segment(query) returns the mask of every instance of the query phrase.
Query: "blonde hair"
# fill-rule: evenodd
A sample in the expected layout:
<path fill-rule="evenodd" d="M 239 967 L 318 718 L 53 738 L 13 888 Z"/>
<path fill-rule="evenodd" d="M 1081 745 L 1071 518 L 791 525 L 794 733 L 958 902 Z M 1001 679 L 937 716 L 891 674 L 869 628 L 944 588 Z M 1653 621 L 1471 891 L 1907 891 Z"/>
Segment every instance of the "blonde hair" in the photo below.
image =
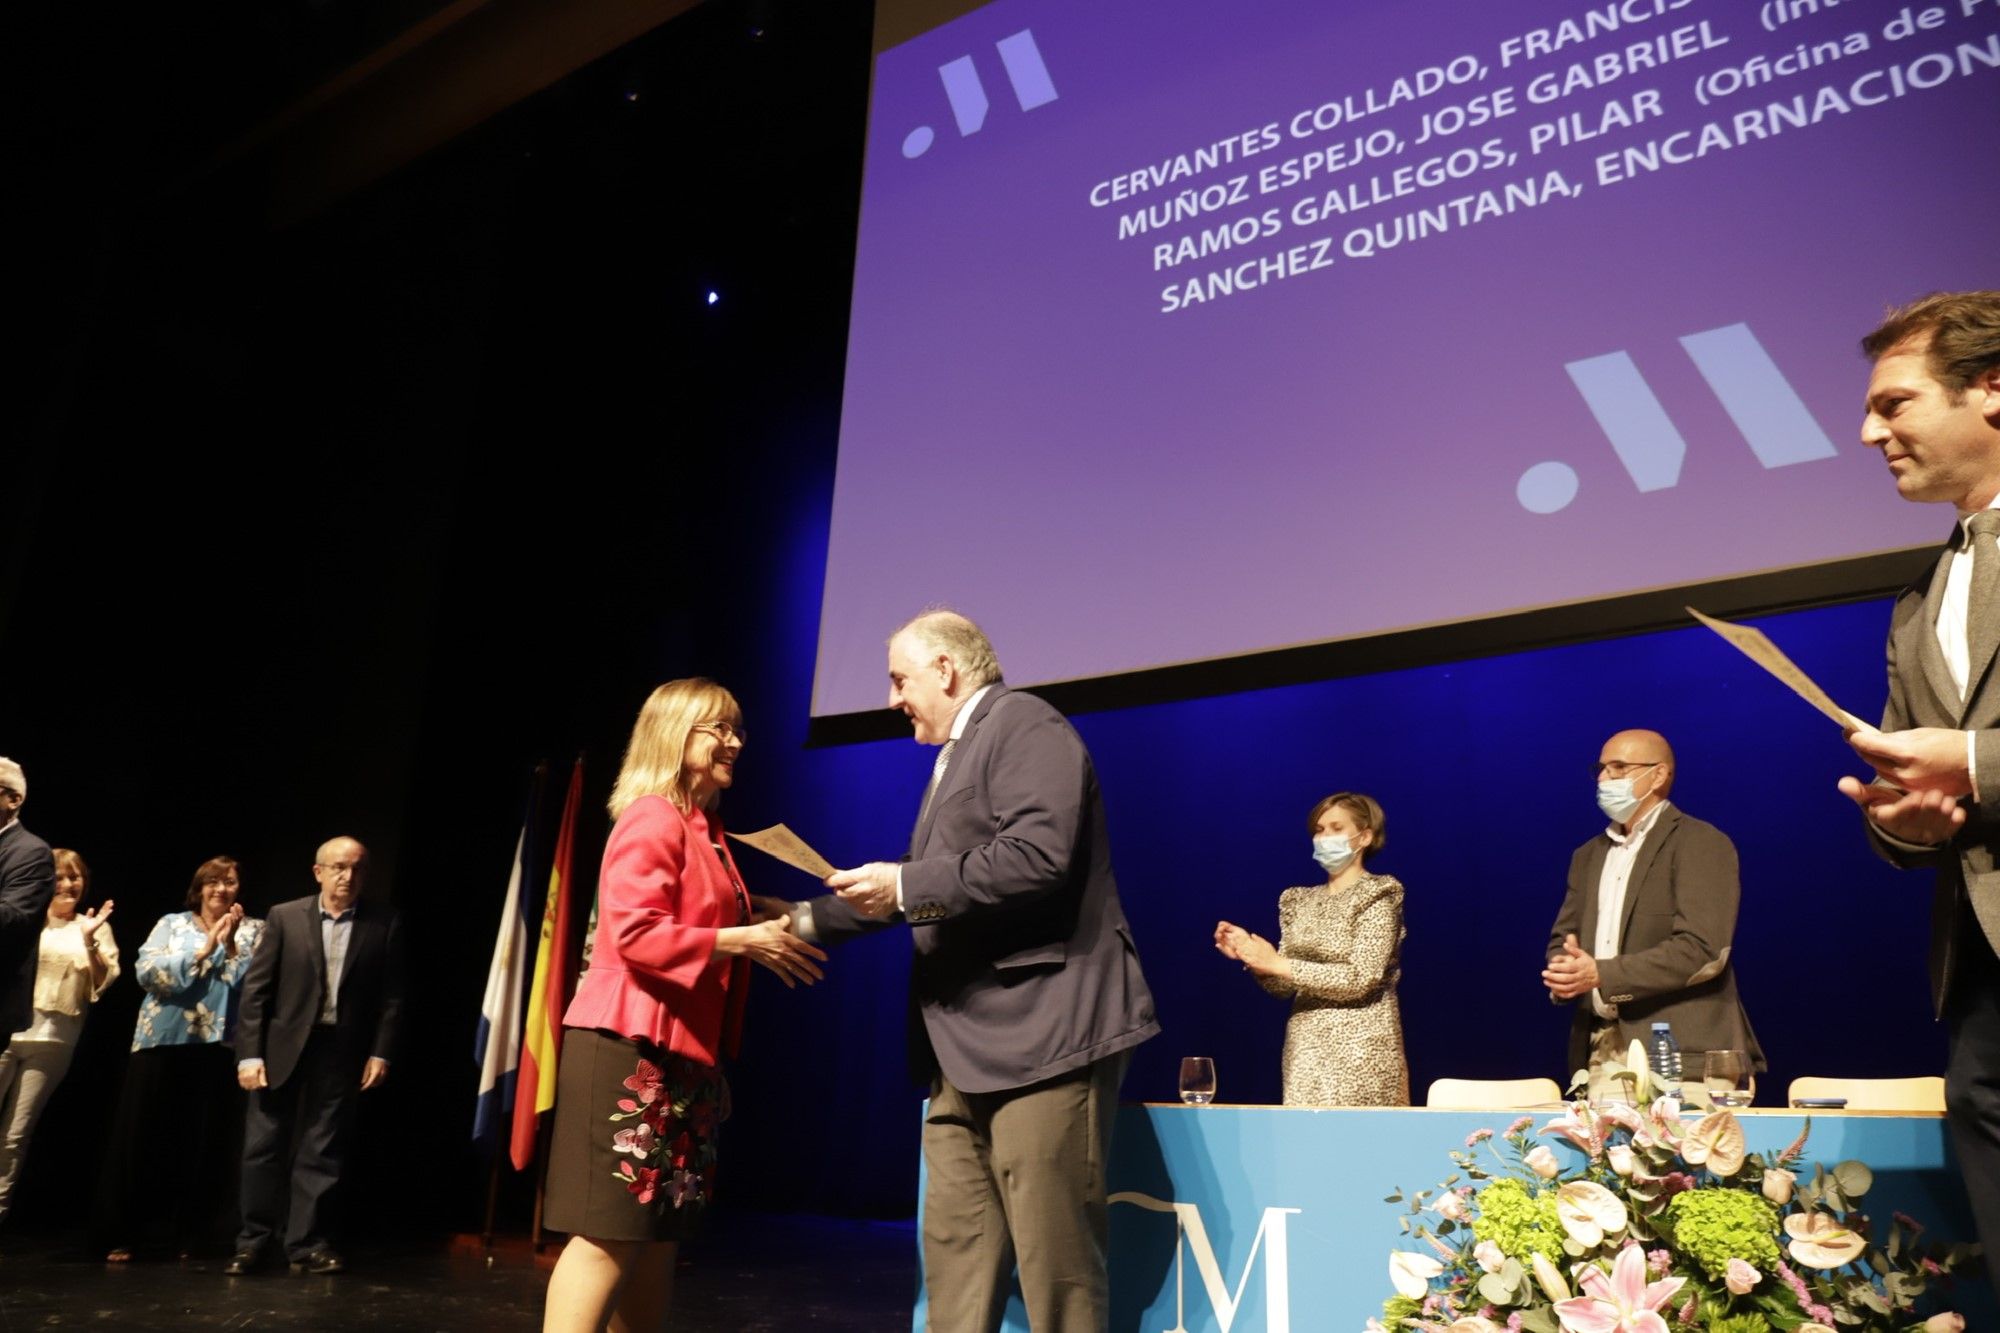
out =
<path fill-rule="evenodd" d="M 692 678 L 664 683 L 652 692 L 638 714 L 607 808 L 615 821 L 640 796 L 663 795 L 684 813 L 693 805 L 689 779 L 682 768 L 689 732 L 702 723 L 725 722 L 740 728 L 743 713 L 730 691 L 707 678 Z M 711 795 L 706 803 L 712 806 L 716 797 Z"/>
<path fill-rule="evenodd" d="M 1313 808 L 1308 819 L 1308 830 L 1317 835 L 1320 818 L 1330 809 L 1337 807 L 1346 812 L 1360 831 L 1370 832 L 1373 836 L 1369 845 L 1360 852 L 1364 863 L 1369 855 L 1382 851 L 1386 844 L 1386 819 L 1383 809 L 1373 797 L 1357 792 L 1339 792 L 1321 799 Z"/>
<path fill-rule="evenodd" d="M 90 873 L 87 865 L 78 852 L 67 848 L 57 847 L 51 849 L 51 854 L 58 876 L 68 871 L 81 880 L 83 893 L 87 894 L 90 886 Z"/>

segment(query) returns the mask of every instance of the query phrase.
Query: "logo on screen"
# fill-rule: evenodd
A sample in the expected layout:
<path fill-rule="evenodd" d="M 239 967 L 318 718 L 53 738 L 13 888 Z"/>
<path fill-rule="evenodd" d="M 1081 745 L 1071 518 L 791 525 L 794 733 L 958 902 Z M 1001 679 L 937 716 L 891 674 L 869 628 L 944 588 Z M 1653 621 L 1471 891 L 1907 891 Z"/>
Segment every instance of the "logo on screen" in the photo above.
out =
<path fill-rule="evenodd" d="M 1025 113 L 1057 100 L 1058 94 L 1030 30 L 1025 29 L 994 43 L 1019 108 Z M 978 132 L 983 127 L 991 104 L 971 56 L 964 55 L 939 66 L 937 71 L 961 138 Z M 919 125 L 908 133 L 901 144 L 904 157 L 914 159 L 932 148 L 936 134 L 930 125 Z"/>
<path fill-rule="evenodd" d="M 1835 457 L 1836 449 L 1747 324 L 1739 323 L 1681 337 L 1680 343 L 1764 468 L 1771 469 Z M 1676 486 L 1686 452 L 1685 440 L 1627 352 L 1621 350 L 1567 363 L 1564 368 L 1640 493 Z M 1578 475 L 1567 463 L 1551 460 L 1531 465 L 1517 481 L 1517 500 L 1530 513 L 1554 513 L 1570 505 L 1578 490 Z"/>

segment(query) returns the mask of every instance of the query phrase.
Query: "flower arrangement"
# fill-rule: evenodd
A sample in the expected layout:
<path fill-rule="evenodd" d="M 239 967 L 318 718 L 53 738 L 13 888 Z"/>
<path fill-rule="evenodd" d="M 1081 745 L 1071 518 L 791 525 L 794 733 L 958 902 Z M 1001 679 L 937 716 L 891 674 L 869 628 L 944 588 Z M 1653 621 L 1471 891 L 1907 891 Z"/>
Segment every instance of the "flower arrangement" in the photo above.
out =
<path fill-rule="evenodd" d="M 1525 1115 L 1501 1133 L 1480 1129 L 1450 1154 L 1459 1170 L 1433 1190 L 1388 1196 L 1409 1209 L 1401 1227 L 1425 1248 L 1392 1252 L 1389 1269 L 1395 1292 L 1368 1330 L 1418 1329 L 1430 1333 L 1766 1333 L 1961 1333 L 1966 1323 L 1957 1313 L 1920 1314 L 1917 1306 L 1976 1251 L 1971 1246 L 1928 1243 L 1916 1221 L 1896 1213 L 1885 1233 L 1856 1206 L 1874 1179 L 1858 1160 L 1806 1171 L 1800 1162 L 1810 1125 L 1781 1153 L 1750 1154 L 1738 1119 L 1725 1109 L 1684 1126 L 1679 1104 L 1649 1071 L 1636 1042 L 1625 1064 L 1609 1071 L 1632 1091 L 1632 1104 L 1575 1102 L 1538 1132 L 1565 1141 L 1583 1153 L 1584 1165 L 1567 1171 Z"/>

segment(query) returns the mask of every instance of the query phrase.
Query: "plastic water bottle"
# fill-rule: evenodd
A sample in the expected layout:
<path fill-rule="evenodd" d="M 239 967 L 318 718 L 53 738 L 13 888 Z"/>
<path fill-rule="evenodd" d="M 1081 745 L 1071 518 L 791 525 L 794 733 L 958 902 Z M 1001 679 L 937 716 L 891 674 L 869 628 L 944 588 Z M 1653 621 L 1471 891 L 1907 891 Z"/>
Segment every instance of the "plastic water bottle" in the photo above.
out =
<path fill-rule="evenodd" d="M 1649 1044 L 1650 1064 L 1653 1073 L 1671 1088 L 1678 1088 L 1682 1080 L 1682 1058 L 1680 1046 L 1667 1022 L 1656 1022 L 1651 1025 L 1651 1036 Z"/>

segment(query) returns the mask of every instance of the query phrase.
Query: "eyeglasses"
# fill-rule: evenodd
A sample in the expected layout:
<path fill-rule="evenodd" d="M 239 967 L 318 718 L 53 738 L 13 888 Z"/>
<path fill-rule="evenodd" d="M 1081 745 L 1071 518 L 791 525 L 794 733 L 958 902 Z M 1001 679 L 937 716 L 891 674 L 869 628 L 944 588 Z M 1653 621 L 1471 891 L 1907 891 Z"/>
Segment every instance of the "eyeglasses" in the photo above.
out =
<path fill-rule="evenodd" d="M 747 734 L 742 728 L 725 721 L 697 723 L 690 730 L 711 734 L 725 744 L 733 741 L 740 744 L 747 744 Z"/>
<path fill-rule="evenodd" d="M 365 867 L 361 865 L 334 865 L 323 863 L 316 863 L 316 867 L 326 872 L 332 878 L 351 877 L 356 877 L 363 873 Z"/>
<path fill-rule="evenodd" d="M 1607 775 L 1614 779 L 1624 777 L 1642 769 L 1661 765 L 1664 761 L 1629 762 L 1625 761 L 1601 761 L 1592 766 L 1592 778 L 1601 778 Z"/>

